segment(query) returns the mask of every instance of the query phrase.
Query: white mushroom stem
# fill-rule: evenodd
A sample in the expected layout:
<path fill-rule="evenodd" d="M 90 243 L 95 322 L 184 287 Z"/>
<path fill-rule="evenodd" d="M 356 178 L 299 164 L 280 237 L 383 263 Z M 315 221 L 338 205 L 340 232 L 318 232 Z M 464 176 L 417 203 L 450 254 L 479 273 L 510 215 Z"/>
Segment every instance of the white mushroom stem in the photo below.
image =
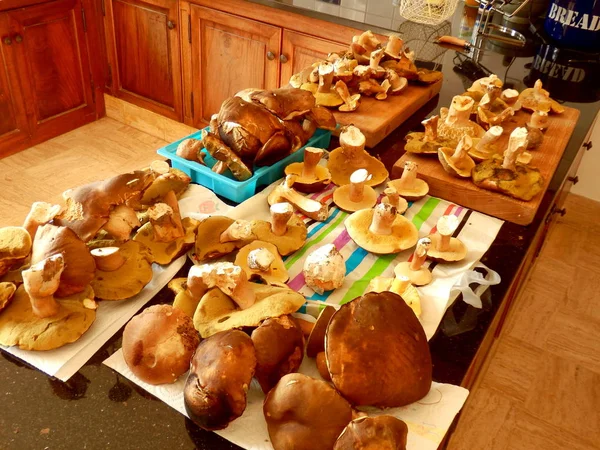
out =
<path fill-rule="evenodd" d="M 358 104 L 358 100 L 361 96 L 359 94 L 355 95 L 351 95 L 346 84 L 342 80 L 338 80 L 334 87 L 340 98 L 344 101 L 344 105 L 340 107 L 342 111 L 352 111 L 356 109 Z"/>
<path fill-rule="evenodd" d="M 255 238 L 255 236 L 252 230 L 252 225 L 249 221 L 245 220 L 236 220 L 224 231 L 220 234 L 220 242 L 222 243 L 233 242 L 243 240 L 251 240 Z"/>
<path fill-rule="evenodd" d="M 105 272 L 109 272 L 114 271 L 120 268 L 125 263 L 125 259 L 120 252 L 119 247 L 104 247 L 100 248 L 92 249 L 90 253 L 94 259 L 97 269 Z"/>
<path fill-rule="evenodd" d="M 515 129 L 511 134 L 509 140 L 508 146 L 504 154 L 504 160 L 502 166 L 505 169 L 511 170 L 515 170 L 516 165 L 516 161 L 518 157 L 525 149 L 527 145 L 527 137 L 528 133 L 525 127 L 521 127 Z"/>
<path fill-rule="evenodd" d="M 169 164 L 166 161 L 162 160 L 154 160 L 150 165 L 150 170 L 157 175 L 161 175 L 165 174 L 169 172 L 170 168 Z"/>
<path fill-rule="evenodd" d="M 453 234 L 457 229 L 460 222 L 457 216 L 451 215 L 446 215 L 439 218 L 437 225 L 437 233 L 441 236 L 440 244 L 438 250 L 444 252 L 450 250 L 450 246 L 451 238 Z"/>
<path fill-rule="evenodd" d="M 396 208 L 388 203 L 379 203 L 374 209 L 372 222 L 369 228 L 369 232 L 379 235 L 392 235 L 392 228 L 397 212 Z"/>
<path fill-rule="evenodd" d="M 32 241 L 34 240 L 37 229 L 41 226 L 50 222 L 61 210 L 61 205 L 54 205 L 44 202 L 34 202 L 28 214 L 25 219 L 23 226 L 31 236 Z"/>
<path fill-rule="evenodd" d="M 62 254 L 58 254 L 49 257 L 31 266 L 29 269 L 22 271 L 23 282 L 25 290 L 30 298 L 33 314 L 41 318 L 50 317 L 56 314 L 59 310 L 60 306 L 53 296 L 60 284 L 60 277 L 64 269 L 64 260 Z"/>
<path fill-rule="evenodd" d="M 419 270 L 422 266 L 426 259 L 428 250 L 431 244 L 431 240 L 428 238 L 423 238 L 418 241 L 417 246 L 412 256 L 412 259 L 409 265 L 410 270 L 415 271 Z"/>
<path fill-rule="evenodd" d="M 470 117 L 474 105 L 474 101 L 472 98 L 465 96 L 454 96 L 445 121 L 446 125 L 460 127 L 469 125 Z"/>
<path fill-rule="evenodd" d="M 366 169 L 358 169 L 351 174 L 350 179 L 350 185 L 349 198 L 351 202 L 357 203 L 363 200 L 364 192 L 364 185 L 371 177 Z"/>
<path fill-rule="evenodd" d="M 388 202 L 389 204 L 399 209 L 399 204 L 400 196 L 396 189 L 392 187 L 388 187 L 382 192 L 387 196 Z"/>
<path fill-rule="evenodd" d="M 282 203 L 277 203 L 270 206 L 271 219 L 272 229 L 273 234 L 277 236 L 281 236 L 285 234 L 287 230 L 287 224 L 292 216 L 293 214 L 293 207 L 290 203 L 284 202 L 280 202 Z"/>
<path fill-rule="evenodd" d="M 293 185 L 297 178 L 297 175 L 287 175 L 285 180 L 282 185 L 276 187 L 269 195 L 267 199 L 270 205 L 272 205 L 276 203 L 287 202 L 291 204 L 306 216 L 318 221 L 325 221 L 329 214 L 328 206 L 325 204 L 315 200 L 305 197 L 293 189 Z"/>
<path fill-rule="evenodd" d="M 396 276 L 392 281 L 390 288 L 390 291 L 401 294 L 404 293 L 410 284 L 410 280 L 408 277 L 404 276 Z"/>
<path fill-rule="evenodd" d="M 528 124 L 529 127 L 536 128 L 542 130 L 548 127 L 548 113 L 543 111 L 534 111 L 531 116 L 530 120 Z"/>
<path fill-rule="evenodd" d="M 438 128 L 439 116 L 435 115 L 421 122 L 425 129 L 425 133 L 423 138 L 423 142 L 433 142 L 438 139 L 437 128 Z"/>
<path fill-rule="evenodd" d="M 454 163 L 458 163 L 461 160 L 467 155 L 469 150 L 472 148 L 473 144 L 472 138 L 468 135 L 464 135 L 459 142 L 456 148 L 454 154 L 450 158 Z"/>
<path fill-rule="evenodd" d="M 358 37 L 357 42 L 362 46 L 369 52 L 371 52 L 376 49 L 380 42 L 370 30 L 364 32 Z"/>
<path fill-rule="evenodd" d="M 272 264 L 275 260 L 275 258 L 271 252 L 265 248 L 258 248 L 250 251 L 247 257 L 247 264 L 251 269 L 260 271 L 265 272 L 269 270 Z"/>
<path fill-rule="evenodd" d="M 370 62 L 369 66 L 371 70 L 377 71 L 380 65 L 380 62 L 384 54 L 384 49 L 377 49 L 379 50 L 372 51 L 370 57 Z"/>
<path fill-rule="evenodd" d="M 493 103 L 501 94 L 501 89 L 497 86 L 493 84 L 486 85 L 486 93 L 481 100 L 479 105 L 483 108 L 487 110 L 491 108 Z"/>
<path fill-rule="evenodd" d="M 391 83 L 388 79 L 384 79 L 382 83 L 379 88 L 379 92 L 375 94 L 375 98 L 378 100 L 384 100 L 387 98 L 387 94 L 391 87 Z"/>
<path fill-rule="evenodd" d="M 410 189 L 415 184 L 417 177 L 417 171 L 418 167 L 416 163 L 412 161 L 406 161 L 404 167 L 400 180 L 398 184 L 400 188 L 405 189 Z"/>
<path fill-rule="evenodd" d="M 344 150 L 353 151 L 361 151 L 365 149 L 366 139 L 364 135 L 360 130 L 360 129 L 352 125 L 342 128 L 339 138 L 340 145 Z"/>
<path fill-rule="evenodd" d="M 513 89 L 507 89 L 503 91 L 501 95 L 501 99 L 511 106 L 515 104 L 519 96 L 519 92 L 517 90 Z"/>
<path fill-rule="evenodd" d="M 129 239 L 133 228 L 141 226 L 136 213 L 131 207 L 124 205 L 118 205 L 111 211 L 107 222 L 103 227 L 103 229 L 116 239 L 124 241 Z"/>
<path fill-rule="evenodd" d="M 398 56 L 402 48 L 403 44 L 403 40 L 396 35 L 391 35 L 386 45 L 385 49 L 385 53 L 394 56 Z"/>
<path fill-rule="evenodd" d="M 316 148 L 312 147 L 306 147 L 304 154 L 304 163 L 302 171 L 302 178 L 313 180 L 317 180 L 316 168 L 324 153 L 323 149 Z"/>
<path fill-rule="evenodd" d="M 497 141 L 501 136 L 503 132 L 503 128 L 500 126 L 493 126 L 488 130 L 476 145 L 476 149 L 482 151 L 486 149 L 486 147 Z"/>
<path fill-rule="evenodd" d="M 255 293 L 252 289 L 245 272 L 242 268 L 229 262 L 219 262 L 221 263 L 208 264 L 191 267 L 188 276 L 188 291 L 191 285 L 200 292 L 203 283 L 207 290 L 217 286 L 221 291 L 227 295 L 242 309 L 247 309 L 255 303 Z"/>
<path fill-rule="evenodd" d="M 164 196 L 163 203 L 158 203 L 148 208 L 149 218 L 153 228 L 155 240 L 158 242 L 171 242 L 185 235 L 181 219 L 177 198 L 172 190 Z"/>
<path fill-rule="evenodd" d="M 319 93 L 329 93 L 331 90 L 331 86 L 333 81 L 334 75 L 334 68 L 332 64 L 328 63 L 324 63 L 319 66 L 318 70 L 319 76 L 319 85 L 317 91 Z"/>

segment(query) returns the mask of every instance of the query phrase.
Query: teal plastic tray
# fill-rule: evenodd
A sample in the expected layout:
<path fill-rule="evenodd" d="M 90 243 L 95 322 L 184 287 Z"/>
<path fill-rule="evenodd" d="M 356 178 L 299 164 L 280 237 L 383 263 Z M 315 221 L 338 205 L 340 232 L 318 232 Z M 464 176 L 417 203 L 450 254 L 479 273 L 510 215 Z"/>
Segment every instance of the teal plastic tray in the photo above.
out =
<path fill-rule="evenodd" d="M 191 177 L 192 182 L 207 187 L 215 193 L 232 201 L 239 203 L 251 197 L 258 191 L 260 187 L 268 185 L 283 177 L 285 167 L 291 163 L 303 161 L 305 147 L 314 147 L 327 149 L 330 143 L 331 132 L 326 130 L 318 129 L 305 146 L 285 158 L 270 166 L 255 167 L 251 178 L 244 181 L 239 181 L 235 179 L 229 170 L 221 174 L 214 173 L 211 169 L 217 161 L 204 149 L 200 150 L 205 154 L 204 160 L 207 166 L 179 157 L 176 153 L 177 147 L 183 139 L 201 139 L 201 130 L 180 140 L 170 144 L 158 150 L 158 154 L 171 160 L 173 168 L 179 169 Z"/>

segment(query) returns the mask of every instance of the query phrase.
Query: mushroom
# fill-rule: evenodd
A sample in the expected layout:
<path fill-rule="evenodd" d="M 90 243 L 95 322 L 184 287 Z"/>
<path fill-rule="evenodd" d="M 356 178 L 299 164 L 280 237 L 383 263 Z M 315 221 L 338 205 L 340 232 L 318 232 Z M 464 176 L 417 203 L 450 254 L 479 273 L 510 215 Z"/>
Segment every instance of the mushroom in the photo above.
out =
<path fill-rule="evenodd" d="M 28 214 L 25 219 L 23 226 L 28 232 L 31 238 L 31 242 L 35 238 L 35 234 L 39 226 L 47 224 L 51 221 L 61 212 L 61 205 L 54 205 L 44 202 L 34 202 Z"/>
<path fill-rule="evenodd" d="M 387 186 L 395 189 L 397 193 L 408 201 L 416 201 L 424 197 L 429 191 L 429 186 L 425 181 L 417 178 L 417 171 L 418 167 L 416 163 L 412 161 L 406 161 L 404 167 L 401 178 L 389 181 Z"/>
<path fill-rule="evenodd" d="M 282 259 L 275 245 L 271 243 L 259 240 L 256 240 L 241 248 L 238 253 L 235 260 L 235 264 L 243 269 L 246 273 L 248 279 L 252 281 L 256 279 L 261 280 L 268 284 L 282 284 L 288 282 L 289 276 Z"/>
<path fill-rule="evenodd" d="M 272 204 L 270 208 L 271 216 L 271 223 L 259 220 L 251 221 L 252 231 L 256 238 L 263 241 L 269 242 L 275 245 L 280 255 L 285 256 L 290 254 L 301 248 L 305 243 L 307 235 L 307 231 L 306 226 L 302 220 L 293 213 L 293 209 L 289 203 L 284 202 Z"/>
<path fill-rule="evenodd" d="M 500 98 L 501 94 L 501 89 L 493 84 L 487 86 L 487 91 L 480 101 L 476 111 L 477 113 L 477 121 L 482 127 L 487 128 L 501 124 L 511 118 L 514 114 L 514 110 Z"/>
<path fill-rule="evenodd" d="M 181 170 L 173 168 L 169 168 L 165 161 L 154 161 L 152 164 L 160 163 L 165 165 L 167 170 L 156 177 L 149 187 L 144 190 L 140 203 L 146 208 L 158 202 L 164 202 L 164 198 L 170 191 L 174 192 L 176 197 L 180 197 L 190 184 L 191 178 Z M 137 205 L 128 202 L 128 205 L 138 209 Z M 156 170 L 153 171 L 157 174 Z"/>
<path fill-rule="evenodd" d="M 398 61 L 402 58 L 400 54 L 403 44 L 403 40 L 396 35 L 390 35 L 384 51 L 386 58 Z"/>
<path fill-rule="evenodd" d="M 230 422 L 241 416 L 246 408 L 247 394 L 256 366 L 256 352 L 250 337 L 240 330 L 230 330 L 215 335 L 201 342 L 192 358 L 190 369 L 183 391 L 184 404 L 187 414 L 194 423 L 205 430 L 216 430 L 226 428 Z"/>
<path fill-rule="evenodd" d="M 438 157 L 445 171 L 451 175 L 456 177 L 469 178 L 471 175 L 471 171 L 475 164 L 474 160 L 469 156 L 468 152 L 473 146 L 473 141 L 468 135 L 464 135 L 460 140 L 456 149 L 448 148 L 450 147 L 440 147 L 438 151 Z"/>
<path fill-rule="evenodd" d="M 480 161 L 491 158 L 494 154 L 498 153 L 498 149 L 494 144 L 499 140 L 503 133 L 503 128 L 500 126 L 493 126 L 487 130 L 483 137 L 473 139 L 473 146 L 468 151 L 469 156 L 474 160 L 479 162 Z"/>
<path fill-rule="evenodd" d="M 0 312 L 2 312 L 10 303 L 15 293 L 17 288 L 15 284 L 11 282 L 0 282 Z"/>
<path fill-rule="evenodd" d="M 350 59 L 345 57 L 341 57 L 333 61 L 334 73 L 334 79 L 341 81 L 345 83 L 352 81 L 353 77 L 353 70 L 358 66 L 358 61 L 354 59 Z M 338 90 L 338 94 L 343 98 L 342 94 Z M 337 89 L 337 82 L 335 88 Z"/>
<path fill-rule="evenodd" d="M 318 371 L 322 378 L 326 381 L 331 381 L 331 377 L 328 370 L 327 366 L 326 357 L 325 351 L 321 351 L 316 355 L 315 359 L 315 363 Z"/>
<path fill-rule="evenodd" d="M 111 236 L 116 239 L 122 241 L 129 240 L 132 230 L 140 226 L 140 222 L 134 209 L 126 205 L 122 204 L 117 206 L 110 211 L 108 218 L 108 222 L 101 228 Z M 148 209 L 150 211 L 152 207 Z"/>
<path fill-rule="evenodd" d="M 337 109 L 341 112 L 350 112 L 354 111 L 358 108 L 359 102 L 361 95 L 357 94 L 351 95 L 346 84 L 340 80 L 335 85 L 335 89 L 343 101 L 344 103 Z"/>
<path fill-rule="evenodd" d="M 388 203 L 395 207 L 398 214 L 403 214 L 408 208 L 408 202 L 398 194 L 397 190 L 393 187 L 388 187 L 382 192 L 385 194 L 381 201 L 383 203 Z"/>
<path fill-rule="evenodd" d="M 374 406 L 380 408 L 404 406 L 419 400 L 430 391 L 432 380 L 432 365 L 430 352 L 425 333 L 415 314 L 400 296 L 392 292 L 385 291 L 380 293 L 369 292 L 343 305 L 330 319 L 326 334 L 325 347 L 328 368 L 334 386 L 348 401 L 357 406 Z"/>
<path fill-rule="evenodd" d="M 244 241 L 250 242 L 257 238 L 253 231 L 253 223 L 247 220 L 239 219 L 231 223 L 231 224 L 227 229 L 222 232 L 219 239 L 221 243 L 235 242 Z"/>
<path fill-rule="evenodd" d="M 317 105 L 328 107 L 337 107 L 341 105 L 343 101 L 336 91 L 332 88 L 332 84 L 334 76 L 334 66 L 330 63 L 325 62 L 320 64 L 318 69 L 319 79 L 319 83 L 306 83 L 301 86 L 301 89 L 306 90 L 313 93 L 315 97 Z"/>
<path fill-rule="evenodd" d="M 303 268 L 303 274 L 307 286 L 314 290 L 317 294 L 321 295 L 326 291 L 334 290 L 341 287 L 343 284 L 346 272 L 346 268 L 344 260 L 334 244 L 327 244 L 312 251 L 305 260 Z"/>
<path fill-rule="evenodd" d="M 366 169 L 371 176 L 370 180 L 364 182 L 369 186 L 376 186 L 384 182 L 388 177 L 389 173 L 382 162 L 368 153 L 365 149 L 366 141 L 365 137 L 357 127 L 351 125 L 341 129 L 339 137 L 340 147 L 330 152 L 327 167 L 331 174 L 331 179 L 334 184 L 341 186 L 349 184 L 352 173 L 359 169 Z"/>
<path fill-rule="evenodd" d="M 382 48 L 372 51 L 369 60 L 369 66 L 370 72 L 372 77 L 376 79 L 380 79 L 386 76 L 386 69 L 380 66 L 380 62 L 384 55 L 385 49 Z"/>
<path fill-rule="evenodd" d="M 472 180 L 477 186 L 499 192 L 527 202 L 544 190 L 545 181 L 538 169 L 520 163 L 516 160 L 523 152 L 527 144 L 528 131 L 524 128 L 516 128 L 511 134 L 508 145 L 503 158 L 495 156 L 476 165 L 472 172 Z"/>
<path fill-rule="evenodd" d="M 2 227 L 0 230 L 0 276 L 8 273 L 12 266 L 25 260 L 29 255 L 32 249 L 32 239 L 27 229 L 20 227 Z"/>
<path fill-rule="evenodd" d="M 428 237 L 431 242 L 427 252 L 427 257 L 436 261 L 451 262 L 455 262 L 463 260 L 467 254 L 467 249 L 463 242 L 452 236 L 460 224 L 458 217 L 451 215 L 444 215 L 437 220 L 436 232 L 432 234 Z"/>
<path fill-rule="evenodd" d="M 188 288 L 190 289 L 196 284 L 203 285 L 205 291 L 215 287 L 219 288 L 222 292 L 228 296 L 242 309 L 246 309 L 250 307 L 255 303 L 256 297 L 255 293 L 251 288 L 246 273 L 241 267 L 229 262 L 218 262 L 220 263 L 206 264 L 199 266 L 192 266 L 189 271 L 188 278 Z"/>
<path fill-rule="evenodd" d="M 353 212 L 367 208 L 371 208 L 376 204 L 378 195 L 376 191 L 370 186 L 364 184 L 369 180 L 370 176 L 366 169 L 358 169 L 350 175 L 350 184 L 344 185 L 337 188 L 333 194 L 333 202 L 341 209 L 348 212 Z"/>
<path fill-rule="evenodd" d="M 196 231 L 200 222 L 194 219 L 186 217 L 181 221 L 184 234 L 180 237 L 168 242 L 161 242 L 156 239 L 154 224 L 147 223 L 138 230 L 133 239 L 143 244 L 149 249 L 152 262 L 155 262 L 162 265 L 169 264 L 176 258 L 188 250 L 196 241 Z"/>
<path fill-rule="evenodd" d="M 474 101 L 472 98 L 465 96 L 455 96 L 452 101 L 450 108 L 441 108 L 440 111 L 441 120 L 438 125 L 438 133 L 440 137 L 453 140 L 458 141 L 465 135 L 472 137 L 481 137 L 485 134 L 485 130 L 478 124 L 470 120 L 470 116 L 473 111 Z"/>
<path fill-rule="evenodd" d="M 433 84 L 439 82 L 443 80 L 443 73 L 439 71 L 436 71 L 424 68 L 419 68 L 417 72 L 417 78 L 419 83 L 426 84 Z"/>
<path fill-rule="evenodd" d="M 324 304 L 312 329 L 307 340 L 306 351 L 307 357 L 316 358 L 319 353 L 324 352 L 325 348 L 325 335 L 329 321 L 336 310 L 333 306 Z"/>
<path fill-rule="evenodd" d="M 293 163 L 285 167 L 285 175 L 297 175 L 294 183 L 294 187 L 298 192 L 309 193 L 318 192 L 324 189 L 331 181 L 331 175 L 326 167 L 319 165 L 319 163 L 325 150 L 308 146 L 304 151 L 304 162 Z"/>
<path fill-rule="evenodd" d="M 100 248 L 95 248 L 90 252 L 95 262 L 96 268 L 103 271 L 108 272 L 117 270 L 123 266 L 125 262 L 125 259 L 119 251 L 119 247 L 102 247 Z"/>
<path fill-rule="evenodd" d="M 385 61 L 380 65 L 386 69 L 392 69 L 401 77 L 407 78 L 409 80 L 417 80 L 419 77 L 418 70 L 413 61 L 405 56 L 398 61 L 392 60 Z"/>
<path fill-rule="evenodd" d="M 270 112 L 283 121 L 289 121 L 295 119 L 300 119 L 307 115 L 316 105 L 314 94 L 301 89 L 289 88 L 279 88 L 270 90 L 250 89 L 249 97 L 248 101 L 262 105 Z"/>
<path fill-rule="evenodd" d="M 405 422 L 390 415 L 383 415 L 374 417 L 365 416 L 357 418 L 351 421 L 342 432 L 336 441 L 333 450 L 379 449 L 383 449 L 406 450 L 407 443 L 408 427 Z"/>
<path fill-rule="evenodd" d="M 173 191 L 171 191 L 164 197 L 164 203 L 157 203 L 148 209 L 149 221 L 152 227 L 154 237 L 157 242 L 172 242 L 179 238 L 185 236 L 185 231 L 182 224 L 178 201 Z"/>
<path fill-rule="evenodd" d="M 256 327 L 264 320 L 271 317 L 277 317 L 295 312 L 304 305 L 305 299 L 302 295 L 286 287 L 249 283 L 249 287 L 255 293 L 255 303 L 247 309 L 240 309 L 236 303 L 219 289 L 210 289 L 202 297 L 194 314 L 193 318 L 195 327 L 203 338 L 210 336 L 221 331 L 237 328 L 248 327 Z"/>
<path fill-rule="evenodd" d="M 360 35 L 353 36 L 352 41 L 350 48 L 350 52 L 352 52 L 353 56 L 360 64 L 367 63 L 369 60 L 368 56 L 382 44 L 369 29 Z"/>
<path fill-rule="evenodd" d="M 178 145 L 176 151 L 176 155 L 187 160 L 197 162 L 201 164 L 205 165 L 204 156 L 201 151 L 203 147 L 202 145 L 202 141 L 197 139 L 183 139 Z"/>
<path fill-rule="evenodd" d="M 470 92 L 480 92 L 482 95 L 486 93 L 489 86 L 495 86 L 502 89 L 503 84 L 502 80 L 495 74 L 491 74 L 490 76 L 481 78 L 475 81 L 472 85 L 468 90 Z"/>
<path fill-rule="evenodd" d="M 506 103 L 506 104 L 512 108 L 515 112 L 521 110 L 521 104 L 519 100 L 519 92 L 514 89 L 506 89 L 502 91 L 500 98 Z"/>
<path fill-rule="evenodd" d="M 533 88 L 528 88 L 522 91 L 518 99 L 524 109 L 532 111 L 538 111 L 549 112 L 552 108 L 552 101 L 550 97 L 549 92 L 542 87 L 542 81 L 538 79 L 534 84 Z"/>
<path fill-rule="evenodd" d="M 228 169 L 227 164 L 223 161 L 217 161 L 213 167 L 210 170 L 218 174 L 224 174 L 227 169 Z"/>
<path fill-rule="evenodd" d="M 318 201 L 303 196 L 293 189 L 293 186 L 298 176 L 293 175 L 287 175 L 283 183 L 279 185 L 268 195 L 267 200 L 270 205 L 283 202 L 288 202 L 305 215 L 313 220 L 324 221 L 329 217 L 329 211 L 327 205 Z"/>
<path fill-rule="evenodd" d="M 300 373 L 292 373 L 284 376 L 268 394 L 263 405 L 263 411 L 270 439 L 275 450 L 331 450 L 337 438 L 353 416 L 352 406 L 333 388 L 325 381 L 314 379 Z"/>
<path fill-rule="evenodd" d="M 378 254 L 386 254 L 397 253 L 415 245 L 418 239 L 418 232 L 414 224 L 401 215 L 396 214 L 396 208 L 389 204 L 380 203 L 373 209 L 363 209 L 352 214 L 345 220 L 345 226 L 348 233 L 357 245 L 370 252 Z"/>
<path fill-rule="evenodd" d="M 187 287 L 187 278 L 181 277 L 172 279 L 168 284 L 168 288 L 176 295 L 173 302 L 173 307 L 182 311 L 191 318 L 193 318 L 195 311 L 200 300 L 200 296 L 194 298 L 188 290 Z"/>
<path fill-rule="evenodd" d="M 237 154 L 232 151 L 220 138 L 204 130 L 202 132 L 202 144 L 213 158 L 226 164 L 229 169 L 237 181 L 245 181 L 252 177 L 252 172 Z"/>
<path fill-rule="evenodd" d="M 257 363 L 255 377 L 266 395 L 284 375 L 298 371 L 304 355 L 304 337 L 301 329 L 292 316 L 286 315 L 279 317 L 266 319 L 261 325 L 252 332 L 251 338 L 256 350 Z"/>
<path fill-rule="evenodd" d="M 548 113 L 543 111 L 539 111 L 535 110 L 532 114 L 528 123 L 526 125 L 529 132 L 532 129 L 537 129 L 541 131 L 545 131 L 548 126 Z"/>
<path fill-rule="evenodd" d="M 405 77 L 400 77 L 395 71 L 390 69 L 386 69 L 386 78 L 390 84 L 391 95 L 397 95 L 404 91 L 408 85 L 408 81 Z"/>
<path fill-rule="evenodd" d="M 201 221 L 196 231 L 196 235 L 195 250 L 193 258 L 195 262 L 201 263 L 207 260 L 216 259 L 233 252 L 237 248 L 247 244 L 243 241 L 221 242 L 220 237 L 235 221 L 231 218 L 223 216 L 210 216 Z"/>
<path fill-rule="evenodd" d="M 374 96 L 378 100 L 386 100 L 388 91 L 391 87 L 390 81 L 386 79 L 380 84 L 373 79 L 367 79 L 359 82 L 359 93 L 369 96 Z"/>
<path fill-rule="evenodd" d="M 51 317 L 57 313 L 60 307 L 53 296 L 59 287 L 61 274 L 65 267 L 63 256 L 60 253 L 47 258 L 37 263 L 32 265 L 29 269 L 22 271 L 23 281 L 25 290 L 30 298 L 33 314 L 41 318 Z"/>
<path fill-rule="evenodd" d="M 400 295 L 405 302 L 413 311 L 417 317 L 420 317 L 422 312 L 420 295 L 415 286 L 411 284 L 410 279 L 406 276 L 401 275 L 399 276 L 395 275 L 394 277 L 377 276 L 370 280 L 365 293 L 372 292 L 379 293 L 387 291 Z"/>
<path fill-rule="evenodd" d="M 395 267 L 394 272 L 397 277 L 403 276 L 408 278 L 412 284 L 419 286 L 428 285 L 432 280 L 432 275 L 429 269 L 423 265 L 427 257 L 428 251 L 431 245 L 431 240 L 428 238 L 421 238 L 418 242 L 415 250 L 410 261 L 400 263 Z"/>
<path fill-rule="evenodd" d="M 437 132 L 439 116 L 435 115 L 421 122 L 425 129 L 425 132 L 412 132 L 407 134 L 405 138 L 407 142 L 405 149 L 407 153 L 430 154 L 437 154 L 440 147 L 456 147 L 457 141 L 450 139 L 443 139 L 439 137 Z"/>

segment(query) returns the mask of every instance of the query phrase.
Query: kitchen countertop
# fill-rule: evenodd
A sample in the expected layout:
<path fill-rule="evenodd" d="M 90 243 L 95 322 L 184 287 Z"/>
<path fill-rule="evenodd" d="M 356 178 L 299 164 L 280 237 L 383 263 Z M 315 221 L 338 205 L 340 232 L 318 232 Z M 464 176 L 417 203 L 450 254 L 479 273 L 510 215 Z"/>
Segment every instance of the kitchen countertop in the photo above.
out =
<path fill-rule="evenodd" d="M 120 331 L 74 376 L 66 384 L 49 377 L 1 351 L 0 378 L 2 385 L 0 392 L 0 447 L 4 450 L 14 449 L 71 448 L 118 449 L 158 448 L 183 449 L 235 449 L 239 448 L 212 433 L 201 430 L 184 417 L 102 364 L 107 357 L 120 347 L 121 337 Z M 447 314 L 439 330 L 430 342 L 434 366 L 434 380 L 463 385 L 465 375 L 509 288 L 537 232 L 542 226 L 555 197 L 597 114 L 600 102 L 564 104 L 580 109 L 582 113 L 560 164 L 550 184 L 534 222 L 526 227 L 505 223 L 498 237 L 481 261 L 501 274 L 502 283 L 491 288 L 484 301 L 484 308 L 478 311 L 458 300 Z M 402 139 L 407 132 L 418 128 L 421 120 L 449 103 L 453 96 L 462 92 L 472 83 L 455 68 L 462 53 L 445 49 L 421 39 L 428 31 L 421 26 L 405 29 L 405 41 L 412 39 L 409 31 L 415 33 L 413 48 L 428 61 L 427 65 L 444 71 L 443 90 L 407 122 L 396 130 L 374 149 L 389 168 L 400 155 L 403 148 Z M 479 62 L 518 89 L 523 89 L 528 76 L 533 53 L 515 58 L 487 52 Z M 172 296 L 165 289 L 151 303 L 170 301 Z M 266 0 L 252 0 L 267 5 L 278 3 Z M 292 8 L 294 13 L 299 9 L 280 4 L 280 8 Z M 318 17 L 324 19 L 323 14 L 311 12 Z M 357 27 L 354 22 L 344 24 Z M 458 328 L 453 318 L 460 322 Z"/>

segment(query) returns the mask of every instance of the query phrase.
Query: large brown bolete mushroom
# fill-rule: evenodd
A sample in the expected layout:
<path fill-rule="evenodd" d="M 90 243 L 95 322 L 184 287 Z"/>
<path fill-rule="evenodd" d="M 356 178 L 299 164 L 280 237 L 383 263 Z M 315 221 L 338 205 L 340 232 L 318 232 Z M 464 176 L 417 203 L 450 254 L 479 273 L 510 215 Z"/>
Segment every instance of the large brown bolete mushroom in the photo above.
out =
<path fill-rule="evenodd" d="M 331 318 L 327 331 L 325 345 L 328 368 L 335 388 L 353 404 L 358 406 L 395 407 L 410 404 L 424 397 L 430 390 L 432 379 L 432 368 L 431 357 L 425 333 L 416 316 L 399 295 L 388 291 L 380 293 L 368 293 L 342 306 Z"/>
<path fill-rule="evenodd" d="M 416 201 L 424 197 L 429 191 L 429 186 L 425 181 L 417 178 L 418 170 L 418 165 L 412 161 L 406 161 L 402 173 L 401 178 L 389 181 L 387 186 L 396 190 L 397 193 L 408 201 Z"/>
<path fill-rule="evenodd" d="M 253 343 L 249 336 L 238 330 L 229 330 L 215 335 L 202 341 L 198 347 L 192 359 L 190 370 L 184 389 L 184 403 L 188 415 L 193 422 L 200 427 L 207 430 L 216 430 L 226 428 L 229 423 L 242 415 L 246 407 L 246 397 L 256 366 L 256 355 Z"/>
<path fill-rule="evenodd" d="M 252 175 L 252 168 L 247 166 L 239 156 L 216 135 L 203 130 L 202 133 L 202 144 L 213 158 L 223 163 L 228 167 L 235 179 L 242 181 L 248 180 Z"/>
<path fill-rule="evenodd" d="M 24 261 L 30 253 L 32 249 L 32 239 L 27 229 L 22 227 L 2 227 L 0 230 L 0 277 L 10 271 L 12 266 Z"/>
<path fill-rule="evenodd" d="M 333 450 L 406 450 L 408 427 L 406 423 L 393 416 L 387 415 L 372 417 L 366 416 L 357 418 L 350 422 L 342 432 L 334 445 Z"/>
<path fill-rule="evenodd" d="M 239 266 L 245 271 L 247 276 L 250 281 L 263 281 L 268 284 L 276 284 L 280 285 L 288 281 L 289 275 L 276 246 L 271 243 L 259 240 L 256 240 L 241 248 L 236 256 L 235 264 Z"/>
<path fill-rule="evenodd" d="M 338 187 L 333 194 L 333 202 L 341 209 L 348 212 L 354 212 L 362 209 L 371 208 L 376 204 L 378 195 L 376 191 L 369 185 L 365 185 L 370 178 L 369 173 L 364 169 L 359 169 L 351 174 L 349 184 Z"/>
<path fill-rule="evenodd" d="M 346 269 L 344 259 L 334 244 L 327 244 L 312 251 L 306 258 L 303 268 L 303 273 L 306 285 L 319 294 L 336 289 L 342 286 L 345 277 Z"/>
<path fill-rule="evenodd" d="M 325 221 L 329 215 L 329 211 L 327 205 L 316 200 L 304 196 L 297 192 L 293 187 L 297 178 L 297 175 L 287 175 L 284 181 L 279 185 L 268 195 L 267 200 L 270 206 L 279 203 L 289 203 L 309 218 L 319 221 Z"/>
<path fill-rule="evenodd" d="M 373 209 L 365 209 L 355 212 L 346 219 L 345 226 L 348 233 L 357 245 L 372 253 L 381 254 L 397 253 L 415 245 L 418 239 L 418 231 L 413 223 L 397 213 L 395 207 L 387 203 L 380 203 Z"/>
<path fill-rule="evenodd" d="M 459 261 L 465 258 L 467 254 L 467 249 L 463 242 L 452 236 L 460 224 L 459 218 L 453 215 L 444 215 L 438 219 L 436 227 L 436 232 L 429 236 L 431 243 L 427 252 L 427 257 L 434 260 L 448 262 L 454 262 Z"/>
<path fill-rule="evenodd" d="M 304 152 L 304 161 L 286 166 L 285 171 L 285 175 L 297 175 L 294 184 L 294 188 L 299 191 L 305 193 L 317 192 L 322 190 L 331 182 L 331 176 L 327 168 L 318 164 L 325 150 L 312 147 L 307 147 Z"/>
<path fill-rule="evenodd" d="M 285 375 L 268 394 L 263 405 L 263 410 L 269 434 L 274 450 L 331 450 L 340 433 L 353 417 L 353 410 L 349 403 L 334 389 L 324 381 L 314 379 L 299 373 Z"/>
<path fill-rule="evenodd" d="M 464 135 L 460 140 L 456 148 L 455 149 L 448 147 L 440 147 L 438 151 L 438 157 L 441 164 L 445 171 L 451 175 L 456 177 L 469 178 L 471 175 L 471 171 L 475 165 L 475 163 L 468 153 L 473 146 L 473 142 L 470 136 Z"/>
<path fill-rule="evenodd" d="M 431 245 L 431 240 L 428 238 L 421 238 L 418 242 L 415 250 L 410 261 L 402 262 L 395 266 L 394 273 L 398 276 L 404 276 L 408 278 L 412 284 L 419 286 L 428 285 L 432 280 L 432 275 L 429 269 L 423 265 L 426 260 L 428 251 Z"/>

